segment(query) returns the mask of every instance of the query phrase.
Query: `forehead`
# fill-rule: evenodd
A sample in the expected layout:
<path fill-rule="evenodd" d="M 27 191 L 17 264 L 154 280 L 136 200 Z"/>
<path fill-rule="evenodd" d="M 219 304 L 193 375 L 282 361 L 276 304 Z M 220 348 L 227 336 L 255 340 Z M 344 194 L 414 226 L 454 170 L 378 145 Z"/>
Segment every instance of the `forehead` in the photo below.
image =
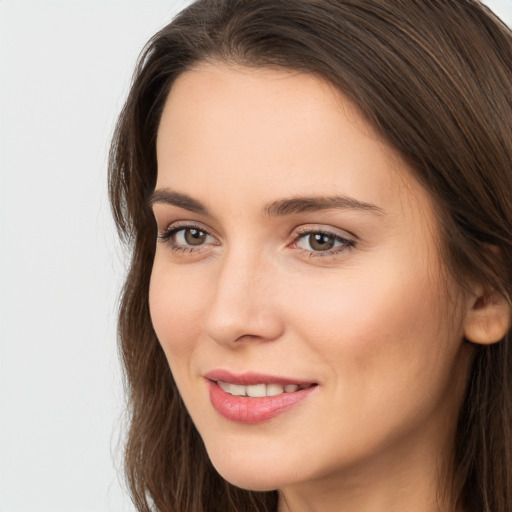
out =
<path fill-rule="evenodd" d="M 328 195 L 334 192 L 354 196 L 361 201 L 376 203 L 380 207 L 403 206 L 403 198 L 419 193 L 428 200 L 426 192 L 417 184 L 399 156 L 365 120 L 353 103 L 327 82 L 313 75 L 285 70 L 248 68 L 223 65 L 203 64 L 179 76 L 171 90 L 162 115 L 157 141 L 158 175 L 157 188 L 168 187 L 188 193 L 192 191 L 208 202 L 222 183 L 224 201 L 228 201 L 231 195 L 244 199 L 247 206 L 258 200 L 273 201 L 289 195 Z"/>

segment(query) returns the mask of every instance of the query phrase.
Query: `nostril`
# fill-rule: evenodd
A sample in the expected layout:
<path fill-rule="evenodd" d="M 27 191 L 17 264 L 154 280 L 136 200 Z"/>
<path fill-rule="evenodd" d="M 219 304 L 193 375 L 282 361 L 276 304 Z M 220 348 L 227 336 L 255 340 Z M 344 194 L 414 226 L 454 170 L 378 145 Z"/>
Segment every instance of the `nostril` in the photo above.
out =
<path fill-rule="evenodd" d="M 248 302 L 244 304 L 239 299 L 239 305 L 229 308 L 225 305 L 215 304 L 210 310 L 206 316 L 204 324 L 204 330 L 208 337 L 219 344 L 230 345 L 239 345 L 243 343 L 249 342 L 253 343 L 271 341 L 280 337 L 284 331 L 282 320 L 277 312 L 277 307 L 274 312 L 268 311 L 266 306 L 259 307 L 257 304 Z"/>

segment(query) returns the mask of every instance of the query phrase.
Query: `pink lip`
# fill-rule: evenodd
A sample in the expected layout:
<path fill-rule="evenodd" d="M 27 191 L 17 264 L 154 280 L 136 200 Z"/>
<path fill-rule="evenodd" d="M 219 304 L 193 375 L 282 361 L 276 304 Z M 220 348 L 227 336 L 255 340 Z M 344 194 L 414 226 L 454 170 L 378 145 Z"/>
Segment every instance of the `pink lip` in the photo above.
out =
<path fill-rule="evenodd" d="M 237 423 L 252 424 L 260 423 L 269 420 L 293 407 L 305 399 L 317 386 L 315 385 L 293 392 L 272 396 L 254 398 L 243 396 L 235 396 L 228 393 L 219 387 L 216 381 L 220 381 L 243 385 L 278 383 L 282 385 L 293 384 L 301 385 L 313 383 L 309 382 L 293 380 L 286 378 L 253 373 L 235 375 L 223 370 L 215 370 L 204 375 L 208 384 L 210 400 L 214 408 L 220 415 L 229 420 Z"/>
<path fill-rule="evenodd" d="M 241 374 L 235 374 L 225 370 L 218 369 L 209 372 L 204 375 L 205 378 L 212 381 L 220 381 L 243 385 L 267 384 L 271 384 L 273 383 L 283 385 L 287 385 L 291 384 L 302 385 L 314 384 L 313 382 L 282 377 L 252 372 L 248 372 Z"/>

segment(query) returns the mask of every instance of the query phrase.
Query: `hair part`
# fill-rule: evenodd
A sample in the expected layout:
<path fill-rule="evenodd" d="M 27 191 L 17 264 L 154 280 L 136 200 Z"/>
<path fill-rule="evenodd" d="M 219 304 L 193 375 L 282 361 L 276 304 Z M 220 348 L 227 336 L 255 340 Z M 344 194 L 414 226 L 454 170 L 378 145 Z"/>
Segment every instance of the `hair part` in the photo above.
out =
<path fill-rule="evenodd" d="M 151 39 L 139 59 L 129 96 L 120 116 L 110 149 L 109 190 L 114 216 L 120 235 L 132 247 L 132 263 L 123 289 L 119 318 L 119 338 L 130 407 L 130 422 L 125 455 L 126 474 L 134 502 L 139 512 L 150 512 L 152 505 L 160 512 L 266 512 L 277 510 L 277 492 L 257 493 L 236 488 L 222 479 L 213 469 L 201 439 L 183 405 L 161 347 L 152 328 L 148 303 L 148 292 L 157 231 L 147 200 L 157 183 L 156 138 L 161 114 L 172 84 L 179 75 L 204 62 L 232 63 L 249 67 L 275 67 L 311 73 L 325 79 L 355 103 L 370 124 L 399 152 L 419 182 L 427 189 L 436 203 L 441 236 L 440 243 L 448 269 L 462 286 L 473 278 L 510 300 L 512 272 L 512 34 L 504 24 L 477 0 L 199 0 L 180 13 L 174 20 Z M 468 511 L 509 512 L 512 501 L 512 384 L 508 376 L 512 370 L 512 356 L 509 350 L 510 331 L 500 343 L 474 348 L 474 358 L 457 429 L 453 498 Z"/>

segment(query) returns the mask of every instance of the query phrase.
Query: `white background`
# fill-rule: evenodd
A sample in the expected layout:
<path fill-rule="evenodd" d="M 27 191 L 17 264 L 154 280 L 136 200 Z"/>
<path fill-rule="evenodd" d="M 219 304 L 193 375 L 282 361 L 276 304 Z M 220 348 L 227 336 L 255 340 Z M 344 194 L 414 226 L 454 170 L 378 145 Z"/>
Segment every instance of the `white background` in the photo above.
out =
<path fill-rule="evenodd" d="M 0 512 L 131 512 L 133 508 L 124 493 L 117 475 L 120 462 L 118 443 L 123 397 L 115 340 L 115 314 L 118 289 L 124 273 L 123 254 L 116 240 L 106 196 L 106 154 L 115 118 L 123 102 L 137 55 L 147 39 L 170 19 L 188 0 L 56 1 L 0 0 L 0 423 Z M 512 0 L 490 0 L 486 2 L 512 26 Z"/>

